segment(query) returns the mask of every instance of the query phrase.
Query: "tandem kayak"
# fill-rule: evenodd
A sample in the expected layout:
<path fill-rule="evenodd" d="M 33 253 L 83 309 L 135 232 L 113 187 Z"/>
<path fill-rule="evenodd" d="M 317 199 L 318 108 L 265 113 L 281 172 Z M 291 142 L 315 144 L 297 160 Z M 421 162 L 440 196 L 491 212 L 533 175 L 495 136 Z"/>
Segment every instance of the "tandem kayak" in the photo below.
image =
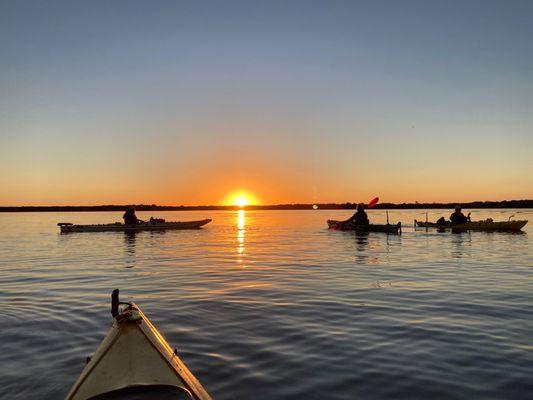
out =
<path fill-rule="evenodd" d="M 382 232 L 386 233 L 397 234 L 401 233 L 401 224 L 399 221 L 396 225 L 388 224 L 376 224 L 358 225 L 341 221 L 332 220 L 328 220 L 327 222 L 329 229 L 345 231 L 370 232 Z"/>
<path fill-rule="evenodd" d="M 498 222 L 490 221 L 475 221 L 452 225 L 453 224 L 439 224 L 432 222 L 423 222 L 415 220 L 415 225 L 419 227 L 427 227 L 442 229 L 450 229 L 460 231 L 474 230 L 479 231 L 519 231 L 527 224 L 528 220 L 514 221 L 502 221 Z"/>
<path fill-rule="evenodd" d="M 131 232 L 142 231 L 180 230 L 181 229 L 198 229 L 212 221 L 211 219 L 202 219 L 204 220 L 177 222 L 171 222 L 153 223 L 149 222 L 138 224 L 127 225 L 119 222 L 110 224 L 90 225 L 77 225 L 69 223 L 57 223 L 62 233 L 77 232 L 96 232 L 119 231 Z"/>
<path fill-rule="evenodd" d="M 118 289 L 113 292 L 112 314 L 115 320 L 110 330 L 86 365 L 81 374 L 67 395 L 65 400 L 153 399 L 211 400 L 211 397 L 179 357 L 148 319 L 135 303 L 118 303 Z"/>

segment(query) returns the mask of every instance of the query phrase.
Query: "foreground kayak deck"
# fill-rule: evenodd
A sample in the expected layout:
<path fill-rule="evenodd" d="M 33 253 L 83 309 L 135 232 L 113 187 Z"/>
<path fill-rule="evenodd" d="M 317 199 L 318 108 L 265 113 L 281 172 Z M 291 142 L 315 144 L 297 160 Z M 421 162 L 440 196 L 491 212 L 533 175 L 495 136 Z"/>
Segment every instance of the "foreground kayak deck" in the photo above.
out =
<path fill-rule="evenodd" d="M 450 229 L 460 231 L 474 230 L 485 231 L 519 231 L 527 224 L 528 220 L 516 221 L 502 221 L 498 222 L 482 221 L 474 221 L 461 224 L 451 225 L 453 224 L 439 224 L 432 222 L 423 222 L 415 220 L 415 225 L 419 227 L 427 227 L 442 229 Z"/>
<path fill-rule="evenodd" d="M 179 399 L 211 400 L 211 397 L 162 336 L 151 323 L 143 312 L 133 303 L 121 303 L 127 305 L 116 318 L 110 330 L 86 366 L 66 397 L 66 400 L 141 399 L 164 399 L 168 398 Z"/>
<path fill-rule="evenodd" d="M 76 225 L 68 223 L 57 223 L 62 233 L 77 232 L 96 232 L 119 231 L 129 232 L 144 231 L 178 230 L 183 229 L 198 229 L 212 221 L 211 219 L 203 219 L 203 220 L 179 222 L 149 223 L 145 223 L 133 225 L 128 225 L 120 223 L 93 225 Z"/>
<path fill-rule="evenodd" d="M 385 224 L 377 224 L 357 225 L 349 223 L 343 221 L 329 220 L 327 222 L 329 229 L 345 231 L 370 232 L 382 232 L 386 233 L 397 234 L 401 233 L 401 224 L 399 221 L 397 225 Z"/>

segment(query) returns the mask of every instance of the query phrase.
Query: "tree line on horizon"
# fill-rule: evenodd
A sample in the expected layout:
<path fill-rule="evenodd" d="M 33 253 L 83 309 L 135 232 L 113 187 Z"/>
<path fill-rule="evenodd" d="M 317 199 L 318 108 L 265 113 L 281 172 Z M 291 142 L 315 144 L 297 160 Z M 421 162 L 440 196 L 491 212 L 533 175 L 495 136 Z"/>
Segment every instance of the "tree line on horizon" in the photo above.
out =
<path fill-rule="evenodd" d="M 216 205 L 196 206 L 162 206 L 154 204 L 148 205 L 144 204 L 132 205 L 109 205 L 87 206 L 0 206 L 0 212 L 74 212 L 97 211 L 123 211 L 128 207 L 133 206 L 138 211 L 196 211 L 209 210 L 237 210 L 243 208 L 247 210 L 314 210 L 314 205 L 319 209 L 333 210 L 338 209 L 355 209 L 358 203 L 345 202 L 347 203 L 321 203 L 313 204 L 301 203 L 270 205 L 249 205 L 244 207 L 234 206 L 220 206 Z M 504 200 L 502 201 L 477 201 L 464 203 L 380 203 L 373 207 L 375 209 L 452 209 L 456 204 L 460 204 L 464 209 L 510 208 L 533 208 L 533 200 Z"/>

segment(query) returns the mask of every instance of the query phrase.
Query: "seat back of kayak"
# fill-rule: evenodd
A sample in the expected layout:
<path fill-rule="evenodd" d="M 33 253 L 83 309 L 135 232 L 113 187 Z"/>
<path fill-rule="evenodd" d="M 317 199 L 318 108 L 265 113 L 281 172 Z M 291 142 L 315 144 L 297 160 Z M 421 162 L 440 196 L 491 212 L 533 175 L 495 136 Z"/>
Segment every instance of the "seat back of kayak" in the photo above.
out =
<path fill-rule="evenodd" d="M 90 398 L 89 400 L 194 400 L 191 394 L 186 388 L 166 385 L 143 385 L 141 386 L 135 386 L 104 393 Z"/>

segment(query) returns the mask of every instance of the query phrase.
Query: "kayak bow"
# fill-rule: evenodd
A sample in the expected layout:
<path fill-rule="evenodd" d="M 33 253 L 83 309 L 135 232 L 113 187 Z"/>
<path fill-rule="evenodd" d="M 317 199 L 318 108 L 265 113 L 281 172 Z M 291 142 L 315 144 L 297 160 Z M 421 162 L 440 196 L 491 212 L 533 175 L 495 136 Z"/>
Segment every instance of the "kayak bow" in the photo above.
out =
<path fill-rule="evenodd" d="M 116 317 L 113 325 L 93 356 L 89 361 L 68 394 L 66 400 L 128 399 L 147 398 L 153 399 L 166 398 L 204 400 L 211 400 L 210 396 L 178 356 L 177 351 L 172 349 L 163 337 L 151 323 L 138 306 L 133 303 L 118 303 L 118 288 L 113 294 L 112 314 Z M 139 397 L 140 393 L 148 394 L 148 397 Z M 123 305 L 122 310 L 118 310 L 119 304 Z M 172 397 L 159 397 L 163 391 L 165 396 Z"/>

